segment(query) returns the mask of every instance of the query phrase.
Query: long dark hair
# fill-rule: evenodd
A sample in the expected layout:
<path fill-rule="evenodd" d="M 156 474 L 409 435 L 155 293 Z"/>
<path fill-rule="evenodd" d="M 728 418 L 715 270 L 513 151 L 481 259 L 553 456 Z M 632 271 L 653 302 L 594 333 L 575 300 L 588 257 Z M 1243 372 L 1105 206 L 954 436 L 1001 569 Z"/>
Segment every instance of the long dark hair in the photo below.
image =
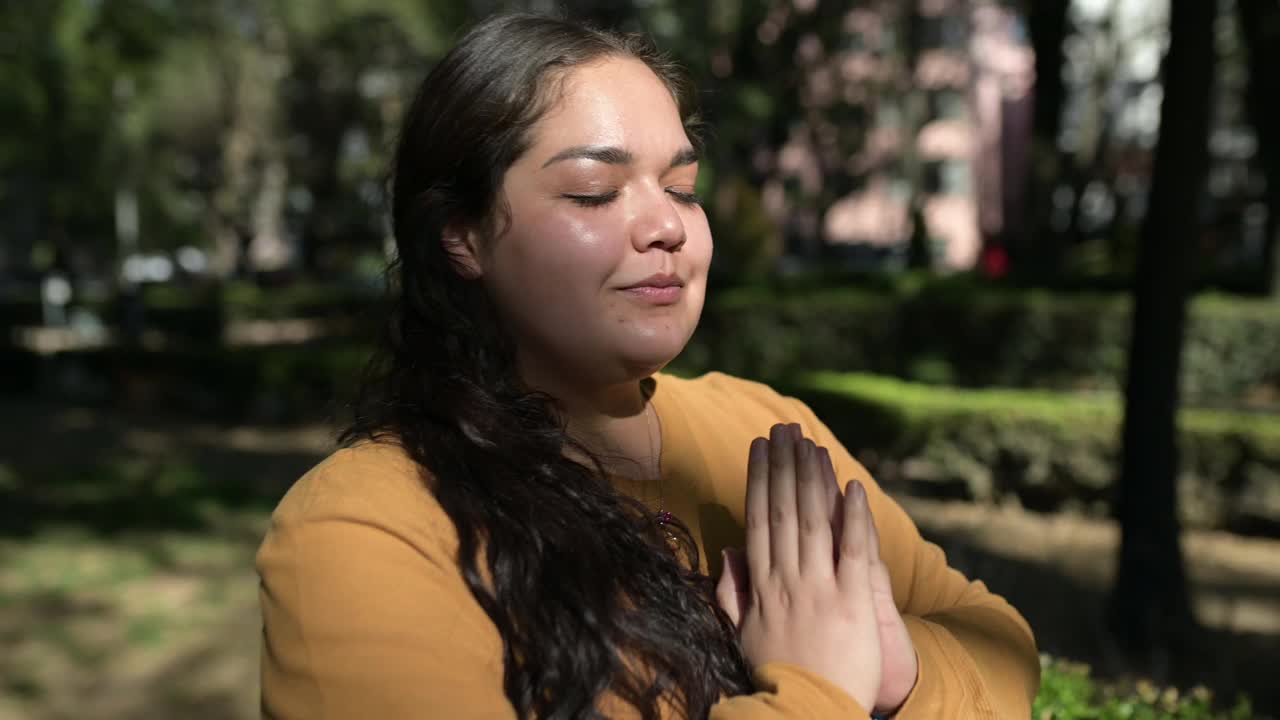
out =
<path fill-rule="evenodd" d="M 596 704 L 607 690 L 636 707 L 645 718 L 658 718 L 659 706 L 668 704 L 690 717 L 702 717 L 720 696 L 750 692 L 749 670 L 730 622 L 715 602 L 713 582 L 699 571 L 696 544 L 682 527 L 672 543 L 642 504 L 617 492 L 607 482 L 601 461 L 570 435 L 553 397 L 529 390 L 516 374 L 515 350 L 480 282 L 460 273 L 440 240 L 446 222 L 464 221 L 493 229 L 505 220 L 499 193 L 506 170 L 529 148 L 531 128 L 558 98 L 561 80 L 572 67 L 609 57 L 630 57 L 646 63 L 674 94 L 692 143 L 700 143 L 691 89 L 681 72 L 642 36 L 616 34 L 545 16 L 503 15 L 484 21 L 469 32 L 430 72 L 406 113 L 392 176 L 392 211 L 398 256 L 391 269 L 391 312 L 385 338 L 365 381 L 353 422 L 340 437 L 348 445 L 367 440 L 396 442 L 423 469 L 423 478 L 456 527 L 459 543 L 457 561 L 468 587 L 504 639 L 505 691 L 520 717 L 557 718 L 599 717 Z"/>

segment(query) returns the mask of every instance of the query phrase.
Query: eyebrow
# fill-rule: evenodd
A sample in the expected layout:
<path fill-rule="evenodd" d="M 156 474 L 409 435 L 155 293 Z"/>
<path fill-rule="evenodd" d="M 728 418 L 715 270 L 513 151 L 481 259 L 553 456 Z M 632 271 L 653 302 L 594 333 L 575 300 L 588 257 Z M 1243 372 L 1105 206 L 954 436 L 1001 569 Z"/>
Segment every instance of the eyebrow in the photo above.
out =
<path fill-rule="evenodd" d="M 630 165 L 634 160 L 633 154 L 622 148 L 611 146 L 574 146 L 559 152 L 546 161 L 542 167 L 544 168 L 561 161 L 573 159 L 588 159 L 612 165 Z M 670 168 L 692 165 L 699 161 L 700 156 L 697 150 L 691 147 L 685 147 L 675 153 L 670 164 Z"/>

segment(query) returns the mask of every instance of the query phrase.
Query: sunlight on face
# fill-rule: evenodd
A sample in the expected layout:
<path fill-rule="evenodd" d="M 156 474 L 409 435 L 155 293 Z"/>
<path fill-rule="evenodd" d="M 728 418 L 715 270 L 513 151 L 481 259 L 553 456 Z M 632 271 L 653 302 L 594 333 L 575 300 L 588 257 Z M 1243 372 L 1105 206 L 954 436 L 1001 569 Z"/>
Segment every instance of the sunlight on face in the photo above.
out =
<path fill-rule="evenodd" d="M 664 83 L 643 63 L 630 58 L 611 58 L 570 71 L 561 100 L 534 126 L 531 147 L 506 173 L 502 193 L 511 213 L 508 230 L 489 244 L 482 263 L 484 282 L 516 339 L 522 360 L 577 383 L 616 383 L 651 374 L 675 357 L 693 334 L 702 308 L 713 244 L 705 215 L 694 194 L 698 159 L 683 127 L 675 101 Z"/>

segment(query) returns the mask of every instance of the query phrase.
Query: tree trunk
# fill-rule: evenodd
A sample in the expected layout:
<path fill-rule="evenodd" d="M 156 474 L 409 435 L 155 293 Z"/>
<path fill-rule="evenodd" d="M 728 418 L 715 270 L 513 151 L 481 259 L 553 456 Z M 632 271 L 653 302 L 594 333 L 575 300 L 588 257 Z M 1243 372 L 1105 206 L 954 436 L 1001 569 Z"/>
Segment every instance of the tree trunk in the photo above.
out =
<path fill-rule="evenodd" d="M 38 64 L 38 80 L 44 92 L 45 114 L 49 121 L 39 139 L 43 145 L 43 191 L 38 194 L 37 228 L 33 243 L 44 247 L 46 254 L 52 258 L 52 269 L 66 271 L 70 269 L 68 265 L 67 198 L 70 192 L 73 163 L 68 152 L 70 137 L 69 121 L 71 100 L 69 96 L 67 62 L 55 39 L 58 20 L 63 11 L 60 3 L 50 3 L 44 7 L 45 14 L 41 16 L 41 24 L 48 23 L 49 33 L 42 48 Z M 51 267 L 39 267 L 40 273 L 47 273 Z"/>
<path fill-rule="evenodd" d="M 1246 103 L 1258 143 L 1259 156 L 1266 178 L 1265 200 L 1267 213 L 1259 288 L 1272 297 L 1280 296 L 1280 76 L 1274 69 L 1280 66 L 1280 6 L 1272 0 L 1238 0 L 1239 19 L 1248 53 L 1248 81 Z"/>
<path fill-rule="evenodd" d="M 1061 164 L 1057 141 L 1060 132 L 1065 90 L 1062 74 L 1064 61 L 1063 44 L 1067 33 L 1069 0 L 1039 0 L 1029 3 L 1029 28 L 1035 59 L 1035 75 L 1031 165 L 1030 216 L 1024 226 L 1028 235 L 1010 249 L 1015 269 L 1046 275 L 1056 269 L 1061 250 L 1060 241 L 1051 228 L 1052 198 L 1055 184 L 1060 175 Z"/>
<path fill-rule="evenodd" d="M 1176 414 L 1179 394 L 1178 383 L 1190 276 L 1200 220 L 1199 210 L 1209 161 L 1207 146 L 1215 55 L 1212 30 L 1217 4 L 1208 0 L 1172 0 L 1169 45 L 1164 67 L 1164 93 L 1159 140 L 1155 153 L 1150 201 L 1140 240 L 1123 432 L 1123 459 L 1115 502 L 1122 539 L 1110 609 L 1111 627 L 1122 647 L 1135 660 L 1155 661 L 1181 646 L 1186 632 L 1194 628 L 1180 543 L 1177 498 Z"/>

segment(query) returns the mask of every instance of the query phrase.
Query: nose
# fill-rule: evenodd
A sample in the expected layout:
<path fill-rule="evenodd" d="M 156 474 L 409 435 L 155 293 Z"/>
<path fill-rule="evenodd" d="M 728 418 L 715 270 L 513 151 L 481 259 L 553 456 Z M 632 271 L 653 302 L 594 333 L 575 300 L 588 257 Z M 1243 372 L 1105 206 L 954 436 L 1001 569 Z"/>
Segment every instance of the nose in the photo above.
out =
<path fill-rule="evenodd" d="M 646 197 L 633 219 L 632 240 L 637 251 L 644 252 L 652 248 L 668 251 L 676 251 L 684 244 L 686 237 L 683 221 L 675 205 L 675 201 L 664 191 L 660 190 L 653 195 L 646 193 Z"/>

